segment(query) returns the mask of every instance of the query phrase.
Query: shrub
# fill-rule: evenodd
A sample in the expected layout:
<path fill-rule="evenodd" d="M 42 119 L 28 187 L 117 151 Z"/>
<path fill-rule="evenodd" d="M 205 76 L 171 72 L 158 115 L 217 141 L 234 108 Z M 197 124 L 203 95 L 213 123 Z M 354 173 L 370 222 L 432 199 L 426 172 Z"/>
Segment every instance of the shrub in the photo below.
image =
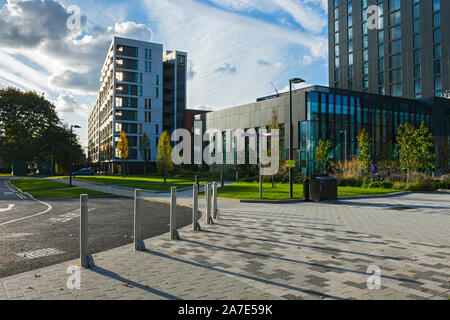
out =
<path fill-rule="evenodd" d="M 361 179 L 353 177 L 348 177 L 350 178 L 338 178 L 338 185 L 341 186 L 359 187 L 363 186 L 361 185 L 363 184 Z"/>
<path fill-rule="evenodd" d="M 438 189 L 445 189 L 449 190 L 450 188 L 450 175 L 447 174 L 440 177 L 438 181 L 437 179 L 437 185 Z"/>
<path fill-rule="evenodd" d="M 379 188 L 392 189 L 394 185 L 393 182 L 383 181 L 372 181 L 374 182 L 370 182 L 368 186 L 370 188 Z"/>

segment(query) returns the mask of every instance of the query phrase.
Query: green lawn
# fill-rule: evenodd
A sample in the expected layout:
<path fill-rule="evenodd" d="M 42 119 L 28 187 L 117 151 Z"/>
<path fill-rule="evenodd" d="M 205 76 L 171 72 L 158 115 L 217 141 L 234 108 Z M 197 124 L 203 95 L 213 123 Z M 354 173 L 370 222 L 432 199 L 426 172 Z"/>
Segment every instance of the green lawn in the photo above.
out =
<path fill-rule="evenodd" d="M 167 184 L 159 183 L 152 183 L 126 184 L 120 185 L 118 186 L 125 187 L 135 189 L 149 190 L 156 191 L 167 191 L 171 190 L 172 187 L 176 187 L 178 189 L 182 189 L 186 188 L 193 187 L 194 183 L 195 182 L 182 182 L 178 183 L 165 183 Z"/>
<path fill-rule="evenodd" d="M 229 185 L 218 189 L 218 196 L 220 197 L 237 199 L 248 200 L 255 200 L 259 199 L 259 183 L 236 183 L 238 184 Z M 401 190 L 375 188 L 342 187 L 341 187 L 338 187 L 338 197 L 348 196 L 371 195 L 393 193 Z M 278 200 L 289 199 L 289 184 L 285 184 L 277 183 L 276 188 L 273 189 L 271 183 L 263 183 L 263 199 L 268 200 Z M 294 198 L 301 199 L 303 198 L 303 186 L 299 184 L 294 184 Z"/>
<path fill-rule="evenodd" d="M 10 173 L 6 174 L 2 173 L 0 173 L 0 177 L 10 177 L 13 175 Z"/>
<path fill-rule="evenodd" d="M 28 178 L 22 179 L 12 180 L 11 183 L 15 186 L 23 191 L 28 193 L 37 198 L 78 198 L 82 194 L 86 194 L 90 196 L 104 196 L 109 194 L 101 192 L 80 188 L 69 188 L 69 184 L 64 183 L 47 179 Z"/>
<path fill-rule="evenodd" d="M 128 176 L 124 177 L 118 176 L 75 176 L 76 179 L 88 182 L 92 182 L 109 185 L 123 185 L 128 184 L 133 185 L 137 185 L 140 183 L 146 184 L 153 183 L 157 184 L 165 182 L 163 177 L 147 176 Z M 186 178 L 171 178 L 166 180 L 169 183 L 174 183 L 194 181 L 194 179 L 190 180 Z"/>

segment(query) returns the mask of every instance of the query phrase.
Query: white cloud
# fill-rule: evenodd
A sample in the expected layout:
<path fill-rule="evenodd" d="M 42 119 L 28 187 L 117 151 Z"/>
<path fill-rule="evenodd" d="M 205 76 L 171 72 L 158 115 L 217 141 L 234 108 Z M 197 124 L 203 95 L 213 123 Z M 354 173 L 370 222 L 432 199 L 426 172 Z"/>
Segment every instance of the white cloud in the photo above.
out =
<path fill-rule="evenodd" d="M 87 112 L 88 112 L 88 106 L 84 104 L 82 105 L 79 104 L 74 97 L 74 96 L 67 92 L 65 92 L 60 94 L 56 102 L 55 101 L 56 111 L 57 111 L 61 113 L 77 113 L 85 117 Z"/>
<path fill-rule="evenodd" d="M 280 87 L 284 86 L 289 77 L 303 73 L 304 62 L 319 63 L 327 59 L 327 40 L 325 36 L 317 36 L 280 25 L 259 20 L 233 12 L 221 10 L 192 0 L 143 0 L 147 5 L 149 19 L 156 24 L 155 40 L 164 44 L 165 48 L 186 51 L 190 59 L 195 65 L 195 76 L 188 84 L 188 106 L 192 108 L 207 105 L 215 109 L 239 105 L 250 102 L 273 91 L 270 83 L 273 82 Z M 226 69 L 227 63 L 230 69 L 237 71 L 231 76 L 215 71 L 221 67 Z"/>

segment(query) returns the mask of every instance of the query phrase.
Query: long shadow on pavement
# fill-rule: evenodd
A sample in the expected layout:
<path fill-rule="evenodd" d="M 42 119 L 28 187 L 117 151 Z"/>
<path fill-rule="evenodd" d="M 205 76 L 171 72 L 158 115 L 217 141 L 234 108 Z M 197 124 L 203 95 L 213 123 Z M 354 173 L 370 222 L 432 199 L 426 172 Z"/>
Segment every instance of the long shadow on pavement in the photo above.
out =
<path fill-rule="evenodd" d="M 124 278 L 118 274 L 100 267 L 99 266 L 95 266 L 90 268 L 89 269 L 89 270 L 110 278 L 114 279 L 123 283 L 127 283 L 131 286 L 154 294 L 170 300 L 181 300 L 180 298 L 158 290 L 150 287 L 147 287 L 141 284 L 131 280 Z"/>
<path fill-rule="evenodd" d="M 311 290 L 299 288 L 290 285 L 279 283 L 272 281 L 256 277 L 243 274 L 222 269 L 216 267 L 212 267 L 198 263 L 174 257 L 168 255 L 163 253 L 149 250 L 143 252 L 167 259 L 205 269 L 210 270 L 237 277 L 260 282 L 280 287 L 297 291 L 308 294 L 315 295 L 321 297 L 333 299 L 338 300 L 344 300 L 344 298 L 339 297 Z"/>

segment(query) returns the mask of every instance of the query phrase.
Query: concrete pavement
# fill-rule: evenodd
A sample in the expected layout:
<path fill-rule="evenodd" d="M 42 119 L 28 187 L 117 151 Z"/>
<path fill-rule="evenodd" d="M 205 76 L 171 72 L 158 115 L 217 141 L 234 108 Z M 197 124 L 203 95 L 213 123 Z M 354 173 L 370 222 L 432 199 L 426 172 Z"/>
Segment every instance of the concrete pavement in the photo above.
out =
<path fill-rule="evenodd" d="M 171 241 L 166 234 L 146 240 L 147 252 L 134 252 L 130 245 L 95 254 L 96 268 L 81 270 L 81 290 L 70 290 L 65 286 L 68 279 L 67 267 L 79 264 L 76 260 L 6 278 L 0 280 L 0 299 L 259 299 L 443 299 L 450 296 L 450 216 L 448 208 L 448 193 L 402 195 L 388 200 L 351 200 L 334 203 L 315 204 L 311 203 L 275 205 L 265 204 L 247 204 L 219 201 L 220 217 L 213 225 L 206 225 L 201 218 L 202 232 L 192 232 L 189 226 L 180 230 L 181 241 Z M 368 290 L 367 282 L 376 278 L 378 269 L 380 273 L 381 289 Z M 179 203 L 191 204 L 190 193 L 178 193 Z M 149 199 L 163 201 L 168 197 L 160 194 L 147 195 Z M 204 209 L 204 201 L 200 200 L 200 209 Z M 370 266 L 375 272 L 367 273 Z"/>

